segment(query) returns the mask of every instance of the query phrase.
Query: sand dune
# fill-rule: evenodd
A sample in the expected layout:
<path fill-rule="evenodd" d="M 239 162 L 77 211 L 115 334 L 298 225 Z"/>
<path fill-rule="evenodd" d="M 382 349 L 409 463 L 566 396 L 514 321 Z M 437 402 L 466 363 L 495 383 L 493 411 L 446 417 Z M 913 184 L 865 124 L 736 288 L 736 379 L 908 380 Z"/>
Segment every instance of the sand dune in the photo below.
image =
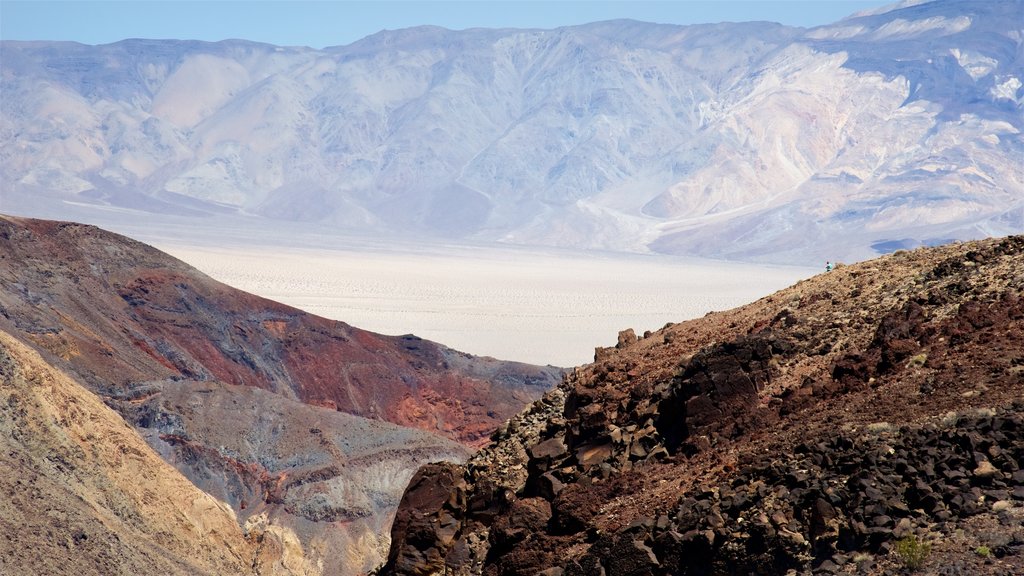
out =
<path fill-rule="evenodd" d="M 594 347 L 614 345 L 618 330 L 633 328 L 637 333 L 752 301 L 816 272 L 810 269 L 655 257 L 453 246 L 391 249 L 371 249 L 231 246 L 222 248 L 198 247 L 166 240 L 155 245 L 227 284 L 324 316 L 385 334 L 412 333 L 470 353 L 539 364 L 572 366 L 592 361 Z"/>

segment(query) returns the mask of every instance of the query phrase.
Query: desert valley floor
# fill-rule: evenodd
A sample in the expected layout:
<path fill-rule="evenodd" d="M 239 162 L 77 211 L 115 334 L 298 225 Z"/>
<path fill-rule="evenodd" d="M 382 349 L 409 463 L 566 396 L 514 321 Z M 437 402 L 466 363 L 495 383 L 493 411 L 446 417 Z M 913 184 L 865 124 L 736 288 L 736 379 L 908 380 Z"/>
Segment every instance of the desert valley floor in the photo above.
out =
<path fill-rule="evenodd" d="M 539 364 L 574 366 L 592 361 L 595 346 L 613 346 L 618 331 L 631 327 L 639 334 L 665 325 L 742 305 L 817 273 L 816 269 L 634 255 L 582 253 L 521 248 L 454 246 L 450 245 L 329 247 L 243 245 L 235 242 L 212 248 L 209 241 L 200 246 L 165 237 L 147 241 L 227 284 L 322 316 L 386 334 L 412 333 L 473 354 Z"/>

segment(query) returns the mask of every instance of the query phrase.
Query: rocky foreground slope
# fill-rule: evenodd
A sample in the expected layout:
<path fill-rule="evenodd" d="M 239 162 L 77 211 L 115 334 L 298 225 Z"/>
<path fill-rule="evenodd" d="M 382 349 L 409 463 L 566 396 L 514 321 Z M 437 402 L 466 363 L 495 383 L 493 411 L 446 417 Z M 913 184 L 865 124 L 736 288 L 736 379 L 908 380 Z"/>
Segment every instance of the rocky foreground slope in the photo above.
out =
<path fill-rule="evenodd" d="M 117 574 L 253 574 L 252 566 L 281 560 L 281 542 L 268 536 L 265 546 L 244 537 L 230 508 L 200 490 L 156 455 L 119 415 L 67 375 L 58 370 L 8 334 L 0 333 L 0 490 L 5 495 L 0 501 L 0 574 L 75 574 L 81 576 Z"/>
<path fill-rule="evenodd" d="M 1024 574 L 1024 236 L 897 253 L 823 274 L 741 308 L 670 326 L 639 338 L 625 330 L 615 348 L 597 350 L 595 363 L 573 372 L 560 387 L 497 430 L 494 443 L 463 465 L 431 464 L 418 471 L 404 497 L 393 528 L 391 553 L 382 574 L 592 575 L 733 574 L 888 574 L 916 568 L 935 574 Z"/>
<path fill-rule="evenodd" d="M 357 574 L 379 563 L 388 545 L 388 528 L 404 487 L 420 464 L 440 460 L 463 461 L 498 423 L 553 386 L 562 370 L 473 357 L 412 336 L 392 337 L 374 334 L 231 289 L 155 249 L 93 227 L 67 223 L 0 217 L 0 393 L 6 400 L 0 413 L 0 449 L 7 464 L 0 485 L 12 498 L 2 503 L 6 538 L 0 539 L 3 574 L 142 573 L 145 566 L 168 567 L 159 573 L 218 574 Z"/>

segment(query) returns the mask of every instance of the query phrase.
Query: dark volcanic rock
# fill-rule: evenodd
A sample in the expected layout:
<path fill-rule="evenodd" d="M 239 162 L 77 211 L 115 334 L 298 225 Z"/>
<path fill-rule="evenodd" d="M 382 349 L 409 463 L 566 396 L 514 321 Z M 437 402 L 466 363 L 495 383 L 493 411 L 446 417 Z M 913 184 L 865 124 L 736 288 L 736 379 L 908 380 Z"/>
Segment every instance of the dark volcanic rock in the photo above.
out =
<path fill-rule="evenodd" d="M 452 574 L 534 574 L 557 567 L 566 575 L 784 574 L 790 571 L 819 574 L 896 573 L 902 568 L 895 541 L 912 536 L 931 543 L 926 569 L 951 566 L 949 573 L 1024 574 L 1024 554 L 1008 542 L 1024 542 L 1024 400 L 1024 237 L 1015 237 L 894 254 L 877 261 L 842 267 L 744 307 L 664 328 L 660 337 L 622 338 L 615 349 L 602 349 L 595 363 L 569 374 L 561 386 L 565 408 L 545 422 L 516 423 L 517 431 L 469 461 L 468 499 L 495 513 L 463 523 L 460 539 L 477 538 L 476 565 L 461 564 Z M 492 490 L 500 471 L 522 470 L 503 492 Z M 507 512 L 519 502 L 528 503 L 532 514 Z"/>
<path fill-rule="evenodd" d="M 390 573 L 406 575 L 424 575 L 438 572 L 444 567 L 446 555 L 451 548 L 459 531 L 465 506 L 466 484 L 461 466 L 448 463 L 428 464 L 418 471 L 409 484 L 392 527 L 392 547 L 384 570 Z"/>
<path fill-rule="evenodd" d="M 693 357 L 676 379 L 668 396 L 659 406 L 658 431 L 665 440 L 666 447 L 673 451 L 691 436 L 718 437 L 730 438 L 743 433 L 752 426 L 761 424 L 755 417 L 760 415 L 750 409 L 758 404 L 759 394 L 772 378 L 771 365 L 775 354 L 786 349 L 786 345 L 775 345 L 766 334 L 761 334 L 716 346 Z"/>

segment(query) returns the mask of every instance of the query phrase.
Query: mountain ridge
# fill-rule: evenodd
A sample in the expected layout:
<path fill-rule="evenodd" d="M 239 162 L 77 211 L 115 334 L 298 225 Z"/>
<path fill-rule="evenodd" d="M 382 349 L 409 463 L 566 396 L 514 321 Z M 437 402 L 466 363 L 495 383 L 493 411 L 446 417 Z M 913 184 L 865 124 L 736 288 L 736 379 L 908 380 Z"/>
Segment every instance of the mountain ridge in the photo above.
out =
<path fill-rule="evenodd" d="M 394 524 L 391 553 L 380 574 L 528 575 L 803 574 L 892 574 L 913 567 L 898 543 L 913 538 L 931 548 L 919 559 L 927 573 L 1013 574 L 1024 566 L 1024 454 L 1021 352 L 1024 348 L 1024 277 L 1019 273 L 1024 237 L 1019 236 L 905 251 L 820 274 L 745 306 L 673 325 L 640 338 L 624 330 L 616 347 L 598 350 L 594 363 L 572 371 L 563 384 L 495 431 L 494 442 L 462 465 L 425 465 L 410 482 Z"/>
<path fill-rule="evenodd" d="M 372 234 L 414 233 L 446 238 L 788 262 L 864 259 L 899 241 L 906 247 L 1024 230 L 1020 166 L 1024 66 L 1018 53 L 1024 34 L 1021 3 L 958 1 L 895 6 L 881 13 L 852 16 L 832 25 L 803 29 L 760 23 L 678 26 L 612 21 L 548 30 L 473 29 L 459 32 L 433 28 L 384 31 L 346 46 L 315 50 L 244 42 L 129 41 L 96 47 L 5 42 L 0 156 L 5 210 L 58 218 L 77 209 L 102 223 L 119 221 L 111 206 L 196 216 L 241 215 L 255 226 L 274 226 L 275 219 Z"/>
<path fill-rule="evenodd" d="M 169 573 L 360 574 L 378 564 L 388 545 L 388 528 L 404 487 L 419 464 L 432 461 L 463 461 L 473 448 L 487 442 L 492 427 L 559 381 L 563 370 L 470 356 L 414 336 L 384 336 L 328 320 L 228 287 L 148 245 L 88 225 L 0 216 L 0 369 L 6 426 L 26 418 L 41 425 L 5 436 L 4 443 L 26 476 L 44 478 L 57 516 L 34 522 L 0 547 L 0 563 L 22 571 L 26 565 L 50 566 L 24 549 L 54 550 L 52 564 L 68 572 L 79 546 L 92 574 L 139 570 L 139 566 L 166 566 Z M 25 497 L 6 503 L 13 518 L 39 515 L 40 499 Z M 145 463 L 158 458 L 176 470 L 162 485 Z M 163 487 L 178 485 L 167 508 L 150 506 Z M 124 442 L 95 441 L 101 426 L 114 426 Z M 213 529 L 207 544 L 198 530 L 173 528 L 183 515 L 192 525 Z M 68 520 L 82 502 L 98 500 L 79 524 Z M 210 504 L 201 510 L 173 511 L 183 500 Z M 24 493 L 19 474 L 4 475 L 5 486 Z M 52 536 L 61 527 L 80 527 L 72 541 Z M 121 476 L 138 474 L 146 490 L 142 495 Z M 103 407 L 86 419 L 75 407 L 77 403 Z M 162 544 L 158 535 L 162 529 L 181 532 Z M 23 415 L 19 398 L 32 399 L 30 416 Z M 38 385 L 39 379 L 62 382 L 60 390 Z M 136 519 L 153 513 L 152 524 Z"/>
<path fill-rule="evenodd" d="M 294 399 L 436 432 L 471 445 L 484 439 L 502 415 L 553 384 L 562 369 L 473 357 L 413 336 L 386 336 L 370 333 L 224 286 L 185 264 L 149 246 L 90 226 L 6 217 L 0 218 L 0 240 L 7 251 L 2 262 L 6 289 L 0 301 L 8 315 L 2 323 L 35 339 L 33 343 L 70 362 L 87 381 L 101 383 L 97 390 L 120 394 L 141 382 L 162 378 L 213 380 L 259 387 Z M 461 430 L 460 419 L 473 425 Z M 457 399 L 465 400 L 467 405 L 456 408 Z"/>

